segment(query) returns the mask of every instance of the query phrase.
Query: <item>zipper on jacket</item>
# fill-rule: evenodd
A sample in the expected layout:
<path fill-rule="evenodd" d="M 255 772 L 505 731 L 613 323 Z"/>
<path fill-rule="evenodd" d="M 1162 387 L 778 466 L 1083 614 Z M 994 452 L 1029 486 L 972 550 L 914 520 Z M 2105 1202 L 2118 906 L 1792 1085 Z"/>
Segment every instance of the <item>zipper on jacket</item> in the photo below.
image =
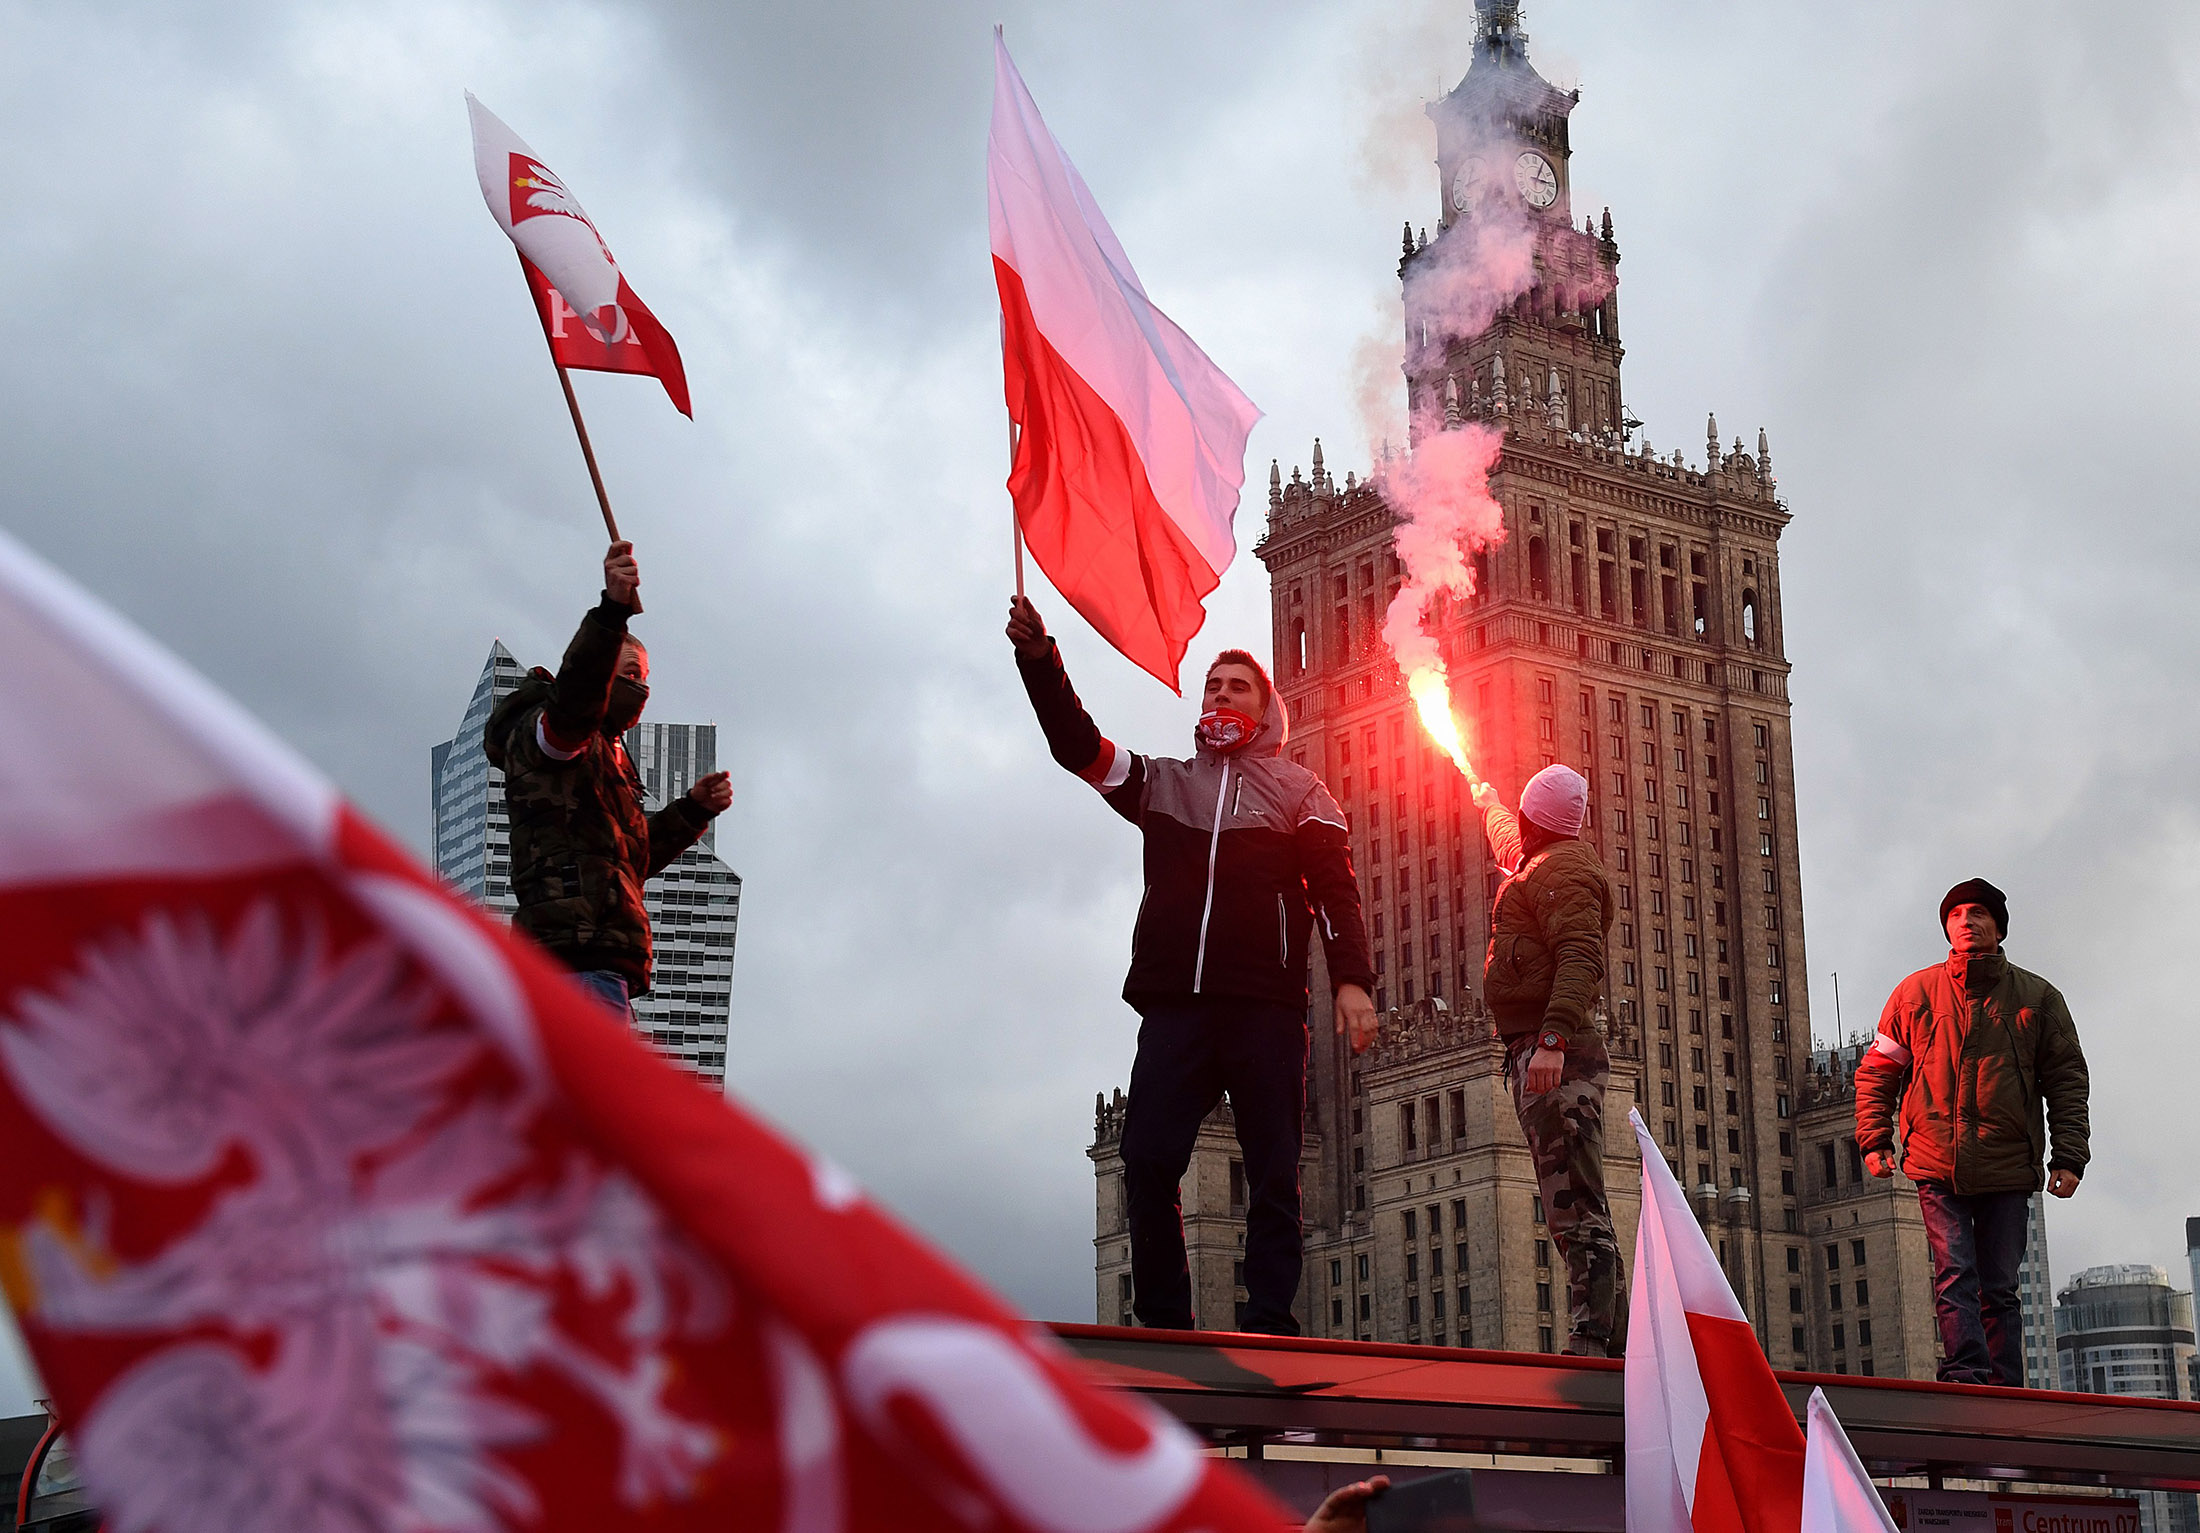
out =
<path fill-rule="evenodd" d="M 1205 953 L 1214 894 L 1215 874 L 1220 830 L 1228 800 L 1228 789 L 1230 785 L 1230 766 L 1226 759 L 1223 766 L 1223 775 L 1218 794 L 1211 832 L 1206 884 L 1192 989 L 1194 994 L 1201 993 Z"/>
<path fill-rule="evenodd" d="M 1287 916 L 1284 898 L 1280 893 L 1277 898 L 1279 929 L 1279 964 L 1288 968 L 1289 961 Z"/>

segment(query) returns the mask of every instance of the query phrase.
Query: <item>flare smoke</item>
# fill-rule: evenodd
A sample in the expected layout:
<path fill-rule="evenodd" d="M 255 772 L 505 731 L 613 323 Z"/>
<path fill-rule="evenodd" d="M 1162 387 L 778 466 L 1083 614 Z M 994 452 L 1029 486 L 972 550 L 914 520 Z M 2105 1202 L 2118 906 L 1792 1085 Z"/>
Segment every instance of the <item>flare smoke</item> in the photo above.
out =
<path fill-rule="evenodd" d="M 1440 594 L 1463 599 L 1475 591 L 1471 554 L 1500 542 L 1504 534 L 1503 512 L 1489 490 L 1489 474 L 1503 447 L 1503 426 L 1459 418 L 1455 396 L 1448 409 L 1440 387 L 1413 403 L 1407 457 L 1377 464 L 1382 493 L 1399 519 L 1394 546 L 1405 576 L 1382 629 L 1427 729 L 1471 782 L 1478 780 L 1451 710 L 1447 671 L 1427 621 L 1431 605 Z M 1404 350 L 1393 355 L 1413 377 L 1447 376 L 1451 346 L 1486 331 L 1498 314 L 1542 283 L 1542 298 L 1573 310 L 1602 301 L 1609 278 L 1600 263 L 1572 260 L 1571 242 L 1587 240 L 1566 224 L 1538 225 L 1518 202 L 1499 194 L 1484 196 L 1474 210 L 1411 255 L 1406 277 Z M 1536 381 L 1517 377 L 1524 398 Z M 1585 284 L 1576 273 L 1593 273 Z"/>

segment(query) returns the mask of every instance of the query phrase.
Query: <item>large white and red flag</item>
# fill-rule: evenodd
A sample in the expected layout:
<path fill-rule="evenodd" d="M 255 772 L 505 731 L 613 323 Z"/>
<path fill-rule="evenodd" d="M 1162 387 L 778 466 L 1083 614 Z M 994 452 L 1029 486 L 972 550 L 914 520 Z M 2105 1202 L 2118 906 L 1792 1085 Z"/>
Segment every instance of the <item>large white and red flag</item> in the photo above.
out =
<path fill-rule="evenodd" d="M 1813 1389 L 1807 1408 L 1807 1447 L 1802 1490 L 1801 1533 L 1897 1533 L 1896 1526 L 1871 1478 L 1821 1389 Z"/>
<path fill-rule="evenodd" d="M 1769 1363 L 1678 1183 L 1637 1111 L 1629 1110 L 1643 1159 L 1643 1182 L 1632 1278 L 1624 1379 L 1626 1454 L 1626 1525 L 1630 1533 L 1794 1533 L 1799 1519 L 1805 1442 Z"/>
<path fill-rule="evenodd" d="M 991 252 L 1002 309 L 1004 379 L 1008 411 L 1020 432 L 1008 485 L 1024 539 L 1053 584 L 1102 636 L 1131 660 L 1176 689 L 1182 654 L 1205 620 L 1203 603 L 1236 553 L 1232 524 L 1242 483 L 1245 443 L 1261 412 L 1180 328 L 1152 302 L 1089 189 L 1046 126 L 996 30 L 996 74 L 988 157 Z"/>
<path fill-rule="evenodd" d="M 67 1424 L 88 1483 L 117 1533 L 500 1533 L 504 1530 L 762 1530 L 766 1533 L 1148 1533 L 1277 1528 L 1283 1513 L 1142 1403 L 1088 1386 L 1065 1354 L 877 1209 L 849 1177 L 673 1069 L 532 948 L 443 887 L 345 805 L 329 783 L 171 657 L 0 535 L 0 710 L 28 724 L 0 741 L 0 1285 Z"/>
<path fill-rule="evenodd" d="M 555 360 L 562 367 L 656 376 L 679 411 L 693 418 L 683 366 L 674 340 L 630 287 L 596 227 L 566 186 L 505 123 L 467 92 L 478 181 L 490 211 L 516 248 Z"/>

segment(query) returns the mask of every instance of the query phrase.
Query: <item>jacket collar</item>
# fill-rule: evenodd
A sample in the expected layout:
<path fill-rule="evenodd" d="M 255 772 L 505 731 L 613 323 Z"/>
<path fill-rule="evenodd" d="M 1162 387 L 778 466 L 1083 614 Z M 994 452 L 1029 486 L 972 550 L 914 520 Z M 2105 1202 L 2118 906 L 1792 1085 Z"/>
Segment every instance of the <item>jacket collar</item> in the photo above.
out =
<path fill-rule="evenodd" d="M 1973 998 L 1985 997 L 1998 987 L 2008 971 L 2008 962 L 2005 953 L 1998 948 L 1990 954 L 1967 958 L 1951 950 L 1946 967 L 1951 982 L 1960 994 Z"/>

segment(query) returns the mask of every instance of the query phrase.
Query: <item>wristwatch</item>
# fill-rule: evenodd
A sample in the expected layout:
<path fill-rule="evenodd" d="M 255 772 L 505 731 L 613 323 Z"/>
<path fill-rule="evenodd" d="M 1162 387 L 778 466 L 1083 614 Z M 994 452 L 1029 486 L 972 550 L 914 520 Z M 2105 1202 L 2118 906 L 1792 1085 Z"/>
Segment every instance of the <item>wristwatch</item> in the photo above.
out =
<path fill-rule="evenodd" d="M 1554 1030 L 1547 1029 L 1539 1036 L 1538 1043 L 1539 1049 L 1561 1052 L 1566 1052 L 1567 1042 L 1565 1037 Z"/>

